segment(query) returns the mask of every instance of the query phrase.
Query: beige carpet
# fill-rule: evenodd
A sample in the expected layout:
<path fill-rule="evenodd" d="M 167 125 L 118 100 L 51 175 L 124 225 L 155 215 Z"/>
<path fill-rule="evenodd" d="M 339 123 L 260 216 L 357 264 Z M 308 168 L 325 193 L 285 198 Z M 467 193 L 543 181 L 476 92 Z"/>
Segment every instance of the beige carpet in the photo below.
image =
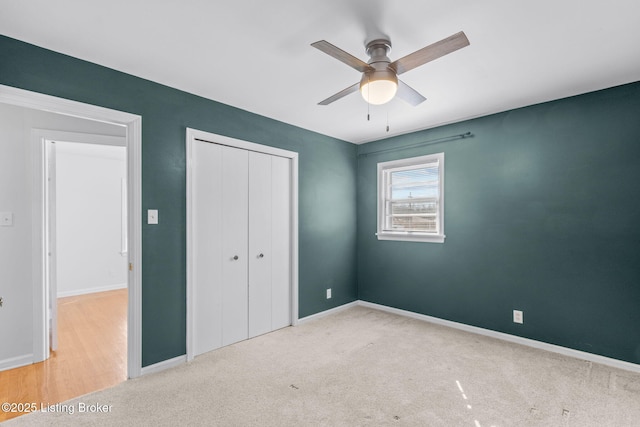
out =
<path fill-rule="evenodd" d="M 287 328 L 197 357 L 194 362 L 163 372 L 128 381 L 115 387 L 66 402 L 59 413 L 34 413 L 5 422 L 7 426 L 73 426 L 77 425 L 142 426 L 204 425 L 211 426 L 438 426 L 640 426 L 640 374 L 625 371 L 361 307 L 356 307 L 294 327 Z M 110 406 L 107 413 L 78 413 L 84 404 L 86 409 L 95 404 Z"/>

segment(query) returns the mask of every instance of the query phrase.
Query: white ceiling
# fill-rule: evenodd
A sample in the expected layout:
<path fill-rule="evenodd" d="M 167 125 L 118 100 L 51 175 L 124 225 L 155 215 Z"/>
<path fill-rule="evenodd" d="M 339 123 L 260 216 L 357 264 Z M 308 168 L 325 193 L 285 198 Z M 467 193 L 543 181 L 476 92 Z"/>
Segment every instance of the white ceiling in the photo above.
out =
<path fill-rule="evenodd" d="M 24 41 L 154 81 L 297 126 L 355 143 L 361 143 L 515 108 L 640 80 L 640 2 L 636 0 L 539 0 L 526 2 L 509 0 L 224 0 L 113 0 L 98 2 L 82 0 L 0 0 L 0 33 Z M 465 31 L 471 45 L 402 75 L 401 79 L 427 97 L 427 101 L 415 108 L 396 98 L 385 106 L 371 107 L 371 121 L 366 121 L 367 105 L 357 92 L 326 107 L 316 103 L 360 80 L 359 73 L 309 45 L 322 38 L 366 61 L 364 41 L 387 34 L 394 45 L 389 55 L 392 61 L 461 30 Z M 388 116 L 391 131 L 385 131 Z"/>

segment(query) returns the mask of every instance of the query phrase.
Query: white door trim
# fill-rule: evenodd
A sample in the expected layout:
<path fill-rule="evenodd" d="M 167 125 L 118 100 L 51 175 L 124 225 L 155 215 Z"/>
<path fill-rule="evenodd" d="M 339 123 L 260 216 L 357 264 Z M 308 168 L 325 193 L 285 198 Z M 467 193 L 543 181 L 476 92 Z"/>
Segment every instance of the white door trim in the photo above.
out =
<path fill-rule="evenodd" d="M 43 139 L 40 145 L 44 153 L 45 160 L 43 169 L 45 179 L 40 183 L 44 189 L 44 209 L 45 237 L 42 242 L 42 249 L 45 261 L 45 287 L 46 299 L 45 313 L 46 325 L 44 349 L 49 358 L 49 348 L 53 351 L 57 351 L 58 347 L 57 320 L 57 252 L 56 248 L 57 242 L 57 230 L 56 225 L 57 221 L 56 202 L 56 151 L 54 142 Z M 35 195 L 33 188 L 37 186 L 34 180 L 31 192 Z M 36 149 L 31 153 L 37 153 Z"/>
<path fill-rule="evenodd" d="M 129 264 L 135 267 L 129 271 L 128 310 L 128 378 L 140 377 L 142 360 L 141 319 L 141 284 L 142 280 L 141 231 L 142 224 L 141 193 L 141 151 L 142 137 L 141 116 L 51 96 L 3 85 L 0 85 L 0 103 L 46 111 L 87 119 L 122 125 L 127 128 L 127 162 L 129 210 Z M 44 271 L 39 252 L 40 241 L 37 241 L 33 250 L 38 252 L 33 258 L 33 270 L 34 324 L 43 324 L 44 320 L 44 310 L 38 310 L 37 306 L 44 308 L 41 289 Z M 34 337 L 34 349 L 38 348 L 36 344 L 45 341 L 43 336 Z M 34 212 L 34 218 L 42 217 L 42 212 Z"/>
<path fill-rule="evenodd" d="M 294 326 L 298 324 L 298 153 L 273 147 L 258 144 L 194 129 L 187 128 L 186 135 L 187 181 L 186 195 L 187 245 L 187 286 L 186 290 L 187 302 L 187 328 L 186 341 L 187 361 L 193 360 L 195 356 L 195 328 L 193 304 L 193 298 L 194 284 L 192 279 L 194 270 L 193 244 L 193 210 L 192 205 L 194 200 L 192 158 L 194 144 L 199 140 L 291 159 L 292 176 L 291 189 L 291 321 Z"/>
<path fill-rule="evenodd" d="M 45 304 L 45 314 L 49 309 L 49 314 L 44 316 L 51 321 L 50 326 L 45 322 L 44 342 L 34 342 L 34 349 L 33 353 L 36 357 L 35 362 L 42 361 L 49 357 L 48 347 L 55 351 L 57 347 L 57 305 L 52 303 L 58 297 L 56 277 L 57 254 L 55 250 L 56 246 L 55 207 L 56 194 L 55 189 L 55 145 L 47 146 L 49 142 L 57 141 L 126 147 L 126 137 L 120 137 L 33 128 L 31 132 L 32 176 L 32 214 L 39 224 L 44 224 L 44 229 L 33 229 L 34 257 L 38 245 L 40 246 L 38 256 L 42 261 L 44 278 Z M 42 322 L 33 322 L 36 328 L 42 326 Z M 34 336 L 43 336 L 38 330 Z M 44 173 L 48 170 L 48 176 Z"/>

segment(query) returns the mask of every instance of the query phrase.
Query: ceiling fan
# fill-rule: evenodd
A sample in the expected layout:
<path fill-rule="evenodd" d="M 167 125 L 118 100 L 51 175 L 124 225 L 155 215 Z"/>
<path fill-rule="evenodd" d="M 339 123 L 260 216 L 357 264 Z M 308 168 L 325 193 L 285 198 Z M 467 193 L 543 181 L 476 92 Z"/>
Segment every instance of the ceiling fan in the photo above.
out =
<path fill-rule="evenodd" d="M 318 103 L 320 105 L 327 105 L 352 93 L 359 89 L 366 102 L 375 105 L 381 105 L 391 100 L 396 94 L 402 99 L 415 107 L 427 99 L 424 96 L 400 80 L 397 76 L 471 44 L 462 31 L 448 37 L 392 62 L 387 56 L 392 44 L 388 39 L 381 38 L 370 41 L 366 46 L 366 51 L 370 58 L 368 64 L 324 40 L 313 43 L 311 45 L 362 73 L 361 81 Z"/>

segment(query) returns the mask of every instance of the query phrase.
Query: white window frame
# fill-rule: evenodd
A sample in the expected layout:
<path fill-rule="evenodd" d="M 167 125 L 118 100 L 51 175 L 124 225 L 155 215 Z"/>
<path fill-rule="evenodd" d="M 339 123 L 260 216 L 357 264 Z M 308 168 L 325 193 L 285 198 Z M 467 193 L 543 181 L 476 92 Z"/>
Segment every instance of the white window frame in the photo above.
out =
<path fill-rule="evenodd" d="M 425 242 L 443 243 L 445 239 L 444 228 L 444 153 L 435 153 L 435 154 L 378 163 L 377 174 L 378 172 L 377 223 L 377 236 L 378 240 L 393 240 L 402 241 Z M 387 193 L 386 188 L 388 185 L 386 181 L 392 170 L 420 168 L 427 164 L 436 162 L 439 162 L 439 175 L 438 179 L 439 191 L 439 200 L 436 220 L 438 221 L 437 233 L 432 233 L 413 231 L 397 231 L 385 230 L 386 204 Z"/>

